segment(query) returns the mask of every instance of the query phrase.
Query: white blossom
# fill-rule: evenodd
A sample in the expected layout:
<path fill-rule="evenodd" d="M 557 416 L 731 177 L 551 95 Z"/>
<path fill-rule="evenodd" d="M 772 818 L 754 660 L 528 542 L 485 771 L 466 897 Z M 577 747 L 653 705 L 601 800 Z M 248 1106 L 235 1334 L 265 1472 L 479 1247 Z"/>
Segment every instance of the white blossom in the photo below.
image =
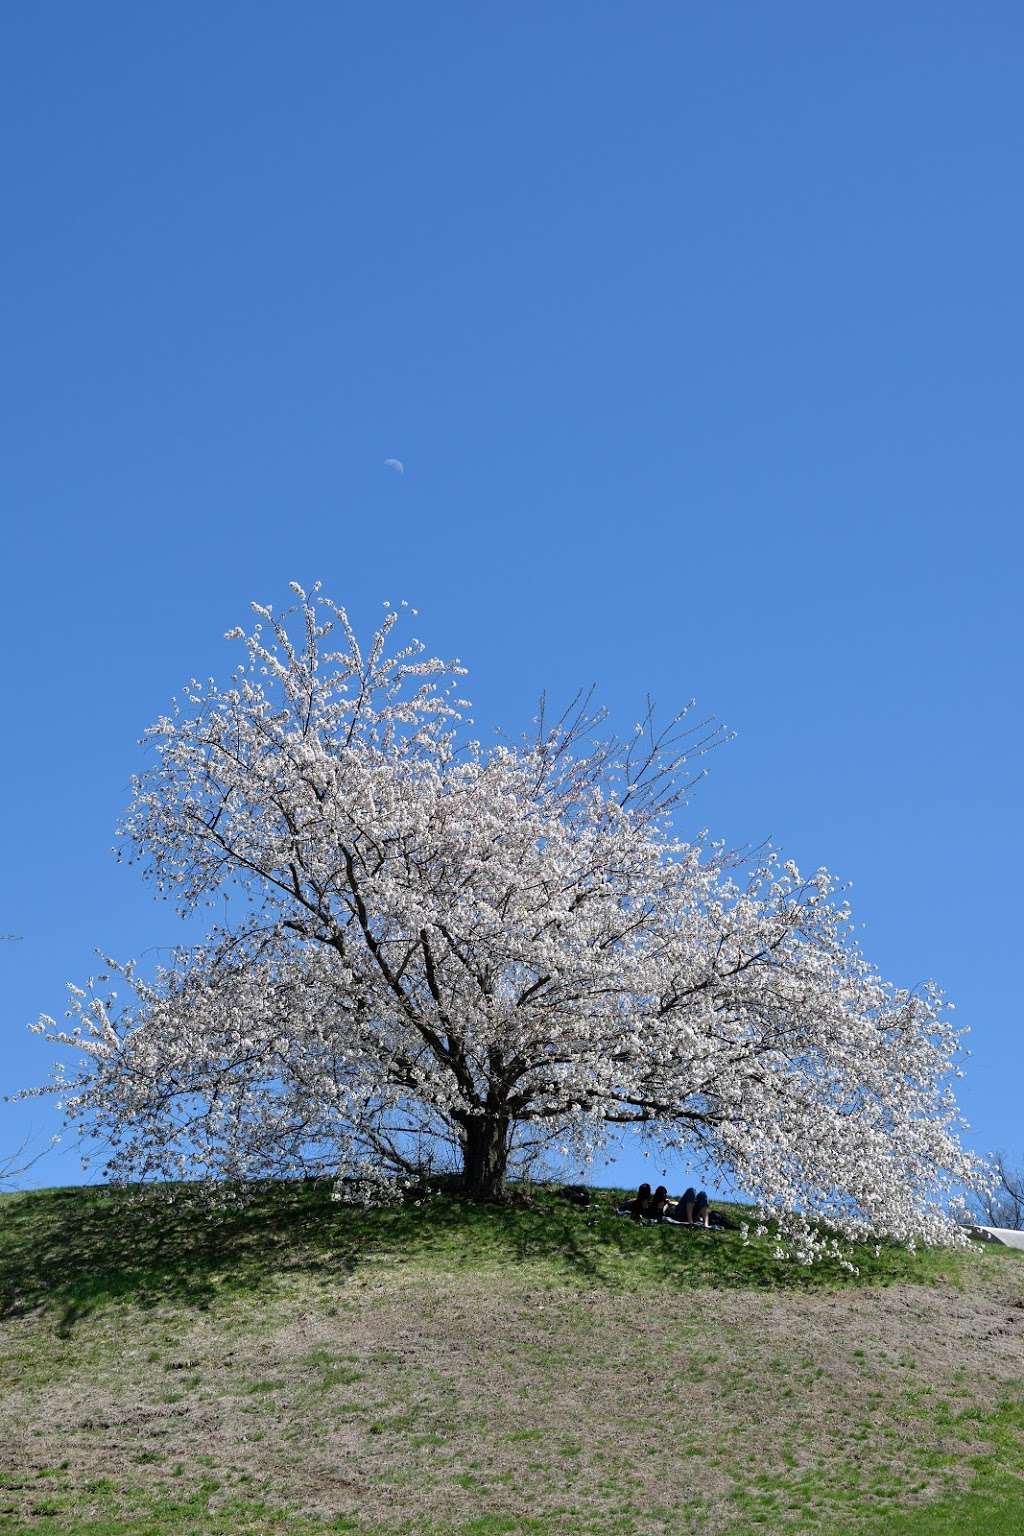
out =
<path fill-rule="evenodd" d="M 961 1047 L 936 986 L 904 990 L 885 982 L 859 952 L 845 895 L 824 868 L 808 877 L 770 851 L 749 864 L 703 833 L 685 842 L 674 833 L 673 813 L 722 730 L 683 713 L 659 733 L 651 707 L 623 742 L 609 736 L 587 697 L 519 743 L 463 741 L 462 664 L 428 657 L 419 641 L 391 645 L 402 610 L 394 607 L 363 649 L 342 606 L 293 584 L 298 605 L 281 615 L 257 603 L 252 629 L 227 632 L 243 644 L 243 660 L 225 686 L 193 680 L 145 736 L 155 760 L 135 783 L 121 848 L 184 914 L 230 897 L 231 918 L 145 981 L 129 966 L 103 961 L 130 995 L 120 1004 L 98 982 L 70 992 L 71 1029 L 40 1019 L 47 1037 L 79 1052 L 81 1070 L 61 1086 L 67 1114 L 107 1143 L 113 1176 L 236 1178 L 331 1170 L 343 1189 L 382 1192 L 390 1178 L 412 1178 L 447 1149 L 478 1193 L 499 1190 L 509 1157 L 551 1143 L 588 1164 L 612 1127 L 632 1126 L 664 1153 L 726 1167 L 805 1259 L 827 1251 L 829 1232 L 931 1242 L 956 1239 L 952 1198 L 979 1170 L 958 1141 L 959 1118 L 949 1085 Z"/>

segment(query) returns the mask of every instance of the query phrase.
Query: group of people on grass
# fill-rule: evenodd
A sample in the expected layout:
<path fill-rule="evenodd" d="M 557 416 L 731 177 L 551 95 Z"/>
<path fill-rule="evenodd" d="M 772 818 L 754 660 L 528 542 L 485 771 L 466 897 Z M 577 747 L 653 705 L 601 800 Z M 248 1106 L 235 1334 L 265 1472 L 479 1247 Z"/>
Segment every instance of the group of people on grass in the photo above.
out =
<path fill-rule="evenodd" d="M 672 1224 L 708 1227 L 710 1223 L 710 1210 L 707 1194 L 690 1187 L 675 1201 L 670 1200 L 665 1185 L 659 1185 L 653 1192 L 649 1183 L 641 1183 L 635 1197 L 618 1207 L 618 1214 L 631 1216 L 634 1220 L 659 1223 L 668 1221 Z"/>

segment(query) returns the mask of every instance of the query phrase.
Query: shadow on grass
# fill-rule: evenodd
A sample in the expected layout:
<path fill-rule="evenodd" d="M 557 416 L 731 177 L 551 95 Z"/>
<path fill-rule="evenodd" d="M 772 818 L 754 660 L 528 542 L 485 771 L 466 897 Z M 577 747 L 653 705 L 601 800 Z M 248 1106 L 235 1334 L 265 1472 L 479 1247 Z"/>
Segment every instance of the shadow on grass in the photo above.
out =
<path fill-rule="evenodd" d="M 323 1247 L 324 1199 L 296 1189 L 260 1193 L 241 1207 L 213 1207 L 193 1195 L 176 1202 L 160 1190 L 65 1189 L 27 1193 L 0 1200 L 0 1319 L 46 1306 L 60 1308 L 59 1332 L 68 1333 L 80 1318 L 112 1301 L 127 1300 L 147 1308 L 170 1301 L 207 1309 L 219 1293 L 265 1290 L 270 1276 L 291 1270 L 351 1272 L 350 1243 L 333 1253 Z"/>
<path fill-rule="evenodd" d="M 437 1271 L 493 1271 L 527 1265 L 549 1283 L 632 1291 L 666 1286 L 679 1290 L 702 1286 L 809 1289 L 857 1283 L 834 1263 L 806 1267 L 776 1258 L 772 1238 L 744 1243 L 739 1232 L 644 1226 L 614 1215 L 615 1192 L 601 1190 L 593 1207 L 583 1210 L 542 1191 L 531 1207 L 478 1205 L 449 1195 L 433 1195 L 422 1203 L 367 1211 L 332 1201 L 329 1183 L 267 1185 L 249 1193 L 245 1205 L 212 1207 L 185 1187 L 127 1191 L 83 1188 L 32 1192 L 0 1198 L 0 1319 L 44 1307 L 59 1311 L 58 1331 L 67 1334 L 83 1316 L 122 1299 L 147 1308 L 171 1302 L 207 1309 L 217 1296 L 262 1294 L 290 1273 L 341 1283 L 365 1263 L 385 1261 Z M 860 1284 L 955 1278 L 959 1261 L 946 1254 L 911 1255 L 892 1246 L 856 1252 Z"/>

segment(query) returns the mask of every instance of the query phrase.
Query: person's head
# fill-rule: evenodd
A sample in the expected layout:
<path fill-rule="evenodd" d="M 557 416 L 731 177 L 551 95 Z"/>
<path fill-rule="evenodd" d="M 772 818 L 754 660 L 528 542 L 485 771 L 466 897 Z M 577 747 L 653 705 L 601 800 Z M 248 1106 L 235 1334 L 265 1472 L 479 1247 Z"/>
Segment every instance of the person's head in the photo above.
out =
<path fill-rule="evenodd" d="M 666 1186 L 662 1185 L 657 1187 L 654 1193 L 654 1199 L 659 1201 L 667 1199 L 667 1190 Z"/>
<path fill-rule="evenodd" d="M 651 1194 L 651 1187 L 649 1183 L 643 1183 L 639 1186 L 638 1195 L 641 1198 L 650 1198 Z"/>

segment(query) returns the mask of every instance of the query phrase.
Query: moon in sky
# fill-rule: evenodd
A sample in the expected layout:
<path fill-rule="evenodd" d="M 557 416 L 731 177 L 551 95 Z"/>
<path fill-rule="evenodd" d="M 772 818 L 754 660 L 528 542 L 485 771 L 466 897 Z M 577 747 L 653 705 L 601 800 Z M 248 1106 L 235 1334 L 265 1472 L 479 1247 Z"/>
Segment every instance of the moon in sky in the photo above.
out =
<path fill-rule="evenodd" d="M 390 468 L 399 475 L 404 475 L 404 465 L 402 461 L 393 457 L 389 457 L 383 461 L 385 466 Z"/>

